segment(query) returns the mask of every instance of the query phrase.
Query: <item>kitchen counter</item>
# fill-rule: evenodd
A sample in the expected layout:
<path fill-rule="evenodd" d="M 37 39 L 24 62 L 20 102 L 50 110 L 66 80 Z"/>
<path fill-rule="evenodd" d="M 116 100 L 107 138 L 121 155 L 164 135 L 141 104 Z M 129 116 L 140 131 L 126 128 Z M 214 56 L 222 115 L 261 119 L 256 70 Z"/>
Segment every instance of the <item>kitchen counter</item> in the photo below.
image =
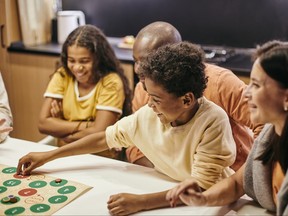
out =
<path fill-rule="evenodd" d="M 228 48 L 213 46 L 202 46 L 206 54 L 207 63 L 208 62 L 227 68 L 233 71 L 237 75 L 249 77 L 252 66 L 251 56 L 253 52 L 253 49 L 248 49 Z M 15 42 L 17 43 L 12 43 L 10 47 L 8 47 L 8 51 L 11 52 L 25 53 L 46 55 L 55 56 L 60 56 L 61 50 L 61 44 L 51 43 L 33 46 L 25 46 L 20 42 Z M 130 49 L 119 48 L 118 45 L 122 38 L 108 37 L 108 40 L 115 52 L 117 57 L 120 61 L 133 64 L 133 59 L 132 50 Z"/>
<path fill-rule="evenodd" d="M 62 45 L 57 43 L 50 43 L 32 46 L 27 46 L 25 47 L 22 42 L 16 42 L 11 44 L 12 45 L 8 47 L 8 51 L 11 52 L 25 53 L 36 54 L 46 55 L 55 56 L 60 56 Z M 117 44 L 122 40 L 119 38 L 109 37 L 108 40 L 110 43 L 115 52 L 117 57 L 120 61 L 129 63 L 133 63 L 132 51 L 133 50 L 129 49 L 118 48 Z"/>

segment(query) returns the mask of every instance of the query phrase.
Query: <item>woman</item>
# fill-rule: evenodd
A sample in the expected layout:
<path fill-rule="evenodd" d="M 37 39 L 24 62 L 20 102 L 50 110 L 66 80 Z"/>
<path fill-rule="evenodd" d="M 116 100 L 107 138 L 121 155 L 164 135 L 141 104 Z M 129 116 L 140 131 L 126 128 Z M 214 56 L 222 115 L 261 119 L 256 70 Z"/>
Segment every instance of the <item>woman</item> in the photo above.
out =
<path fill-rule="evenodd" d="M 288 215 L 288 173 L 287 175 L 288 162 L 287 158 L 288 152 L 288 43 L 277 41 L 270 41 L 257 49 L 256 54 L 256 59 L 252 68 L 250 85 L 245 93 L 249 103 L 251 120 L 271 124 L 266 124 L 259 136 L 255 141 L 251 152 L 245 164 L 232 176 L 219 182 L 207 190 L 202 193 L 197 183 L 193 179 L 188 179 L 178 185 L 167 193 L 166 198 L 170 203 L 171 206 L 175 206 L 179 201 L 179 199 L 188 205 L 199 206 L 207 206 L 226 205 L 237 200 L 245 193 L 251 197 L 256 201 L 264 208 L 271 211 L 276 211 L 278 215 Z"/>
<path fill-rule="evenodd" d="M 63 45 L 61 59 L 63 66 L 58 69 L 54 74 L 50 82 L 44 95 L 45 99 L 40 114 L 39 129 L 41 133 L 51 135 L 60 139 L 59 146 L 67 144 L 79 139 L 85 136 L 96 132 L 105 131 L 106 127 L 113 124 L 122 116 L 130 114 L 130 90 L 128 86 L 128 82 L 111 46 L 109 44 L 103 32 L 96 27 L 91 25 L 85 25 L 77 28 L 69 35 Z M 114 158 L 118 156 L 117 152 L 109 151 L 101 155 Z"/>

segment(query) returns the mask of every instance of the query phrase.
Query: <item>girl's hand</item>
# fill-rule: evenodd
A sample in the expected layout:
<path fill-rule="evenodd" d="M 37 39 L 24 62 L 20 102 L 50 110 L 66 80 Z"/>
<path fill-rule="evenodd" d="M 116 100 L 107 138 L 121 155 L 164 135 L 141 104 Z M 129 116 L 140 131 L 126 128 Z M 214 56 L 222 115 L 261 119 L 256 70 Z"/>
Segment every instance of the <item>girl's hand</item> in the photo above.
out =
<path fill-rule="evenodd" d="M 54 99 L 53 99 L 51 103 L 51 106 L 50 113 L 52 117 L 57 118 L 63 119 L 64 118 L 62 105 L 62 101 L 61 101 Z"/>

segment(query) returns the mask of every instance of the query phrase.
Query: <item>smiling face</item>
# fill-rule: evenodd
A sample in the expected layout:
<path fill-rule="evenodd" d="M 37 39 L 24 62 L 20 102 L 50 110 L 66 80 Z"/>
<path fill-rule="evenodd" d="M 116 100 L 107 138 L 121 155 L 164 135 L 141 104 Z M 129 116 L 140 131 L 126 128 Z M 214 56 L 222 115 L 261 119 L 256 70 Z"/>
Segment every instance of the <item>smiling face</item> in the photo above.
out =
<path fill-rule="evenodd" d="M 280 125 L 284 125 L 284 121 L 286 116 L 286 112 L 284 110 L 284 102 L 287 101 L 287 90 L 281 87 L 278 82 L 277 82 L 267 75 L 261 66 L 258 58 L 253 65 L 250 78 L 250 83 L 244 95 L 248 98 L 248 102 L 250 110 L 250 117 L 252 122 L 257 123 L 271 123 L 276 126 L 280 124 Z"/>
<path fill-rule="evenodd" d="M 86 48 L 75 45 L 73 45 L 68 47 L 67 52 L 68 56 L 67 61 L 67 65 L 70 70 L 75 77 L 76 80 L 81 84 L 92 84 L 93 82 L 93 74 L 92 70 L 93 66 L 93 58 L 89 50 Z"/>
<path fill-rule="evenodd" d="M 190 98 L 189 103 L 184 103 L 183 100 L 185 96 L 178 97 L 172 94 L 169 94 L 163 87 L 146 77 L 145 82 L 149 96 L 148 106 L 153 109 L 153 110 L 157 115 L 161 122 L 161 123 L 166 124 L 170 123 L 173 127 L 182 125 L 186 123 L 191 119 L 194 114 L 191 111 L 196 103 L 194 98 Z"/>

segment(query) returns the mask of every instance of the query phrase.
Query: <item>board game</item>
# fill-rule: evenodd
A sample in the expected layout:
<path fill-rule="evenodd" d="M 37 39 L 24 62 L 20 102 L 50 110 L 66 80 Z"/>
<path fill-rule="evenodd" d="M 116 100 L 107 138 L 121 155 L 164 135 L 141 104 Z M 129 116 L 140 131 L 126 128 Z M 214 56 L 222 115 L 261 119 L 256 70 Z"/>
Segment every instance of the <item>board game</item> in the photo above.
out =
<path fill-rule="evenodd" d="M 38 173 L 33 173 L 29 176 L 16 175 L 16 167 L 11 167 L 0 164 L 0 215 L 51 215 L 66 205 L 92 188 L 92 187 L 73 181 L 58 178 L 44 174 Z"/>

